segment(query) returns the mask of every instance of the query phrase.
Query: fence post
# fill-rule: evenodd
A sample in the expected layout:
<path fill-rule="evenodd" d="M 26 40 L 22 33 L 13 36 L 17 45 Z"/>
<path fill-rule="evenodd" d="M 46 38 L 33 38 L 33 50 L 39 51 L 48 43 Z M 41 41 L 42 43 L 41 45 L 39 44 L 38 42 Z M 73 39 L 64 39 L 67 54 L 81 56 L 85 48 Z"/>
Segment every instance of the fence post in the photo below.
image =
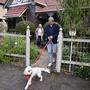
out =
<path fill-rule="evenodd" d="M 57 54 L 56 67 L 57 72 L 60 72 L 61 70 L 61 65 L 62 57 L 62 53 L 63 47 L 62 49 L 63 45 L 63 37 L 62 28 L 60 28 L 60 31 L 58 37 L 58 43 Z"/>
<path fill-rule="evenodd" d="M 27 26 L 26 35 L 26 66 L 30 66 L 30 28 L 31 27 Z"/>
<path fill-rule="evenodd" d="M 71 72 L 71 64 L 73 51 L 72 48 L 73 50 L 73 41 L 71 41 L 70 52 L 70 61 L 69 68 L 69 72 Z M 73 37 L 70 38 L 73 39 Z"/>

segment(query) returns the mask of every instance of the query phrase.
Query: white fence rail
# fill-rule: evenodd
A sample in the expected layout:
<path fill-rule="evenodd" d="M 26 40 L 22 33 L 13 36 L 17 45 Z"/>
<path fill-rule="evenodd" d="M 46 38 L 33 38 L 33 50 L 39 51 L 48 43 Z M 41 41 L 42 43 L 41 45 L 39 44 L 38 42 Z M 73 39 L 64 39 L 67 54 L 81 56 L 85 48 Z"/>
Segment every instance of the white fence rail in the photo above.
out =
<path fill-rule="evenodd" d="M 5 36 L 3 35 L 7 36 L 16 37 L 26 37 L 26 35 L 15 34 L 5 33 L 0 33 L 0 36 Z"/>
<path fill-rule="evenodd" d="M 62 60 L 61 62 L 63 63 L 75 65 L 78 65 L 83 66 L 81 65 L 86 66 L 90 66 L 90 63 L 78 62 L 66 60 Z"/>
<path fill-rule="evenodd" d="M 90 43 L 90 39 L 81 39 L 67 38 L 63 38 L 63 35 L 62 30 L 60 30 L 58 38 L 58 48 L 57 55 L 56 68 L 57 72 L 60 72 L 61 71 L 61 67 L 62 63 L 64 64 L 68 64 L 69 66 L 69 72 L 71 72 L 72 65 L 76 65 L 83 66 L 81 65 L 86 66 L 90 66 L 90 58 L 86 56 L 88 60 L 88 62 L 83 62 L 86 60 L 82 61 L 83 58 L 78 58 L 82 60 L 80 61 L 79 62 L 77 58 L 79 57 L 75 56 L 74 57 L 75 61 L 72 60 L 73 55 L 73 51 L 74 53 L 78 53 L 78 55 L 84 56 L 82 55 L 88 54 L 89 57 L 90 55 L 90 53 L 88 49 L 86 48 L 89 48 Z M 67 47 L 69 49 L 68 53 L 65 53 L 69 55 L 67 57 L 69 58 L 65 59 L 64 58 L 63 59 L 64 55 L 63 53 L 66 51 L 63 51 L 65 47 L 64 47 L 67 42 L 66 48 Z M 76 50 L 77 51 L 74 50 L 75 48 Z"/>
<path fill-rule="evenodd" d="M 6 54 L 4 55 L 11 56 L 21 58 L 26 58 L 26 56 L 25 55 L 13 54 Z"/>
<path fill-rule="evenodd" d="M 70 41 L 75 42 L 85 42 L 90 43 L 90 39 L 75 39 L 67 38 L 63 38 L 63 41 L 72 42 Z"/>

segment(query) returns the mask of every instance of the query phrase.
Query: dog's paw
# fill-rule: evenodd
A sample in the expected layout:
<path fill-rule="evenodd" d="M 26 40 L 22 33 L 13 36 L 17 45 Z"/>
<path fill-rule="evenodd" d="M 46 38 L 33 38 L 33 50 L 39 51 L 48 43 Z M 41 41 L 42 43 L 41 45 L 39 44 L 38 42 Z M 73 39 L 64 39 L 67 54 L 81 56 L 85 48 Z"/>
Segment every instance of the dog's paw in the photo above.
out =
<path fill-rule="evenodd" d="M 28 86 L 26 84 L 25 89 L 26 90 L 28 90 Z"/>
<path fill-rule="evenodd" d="M 40 83 L 41 82 L 44 80 L 40 79 Z"/>
<path fill-rule="evenodd" d="M 29 83 L 29 87 L 31 84 L 32 83 Z"/>
<path fill-rule="evenodd" d="M 25 89 L 26 90 L 27 90 L 26 86 Z"/>

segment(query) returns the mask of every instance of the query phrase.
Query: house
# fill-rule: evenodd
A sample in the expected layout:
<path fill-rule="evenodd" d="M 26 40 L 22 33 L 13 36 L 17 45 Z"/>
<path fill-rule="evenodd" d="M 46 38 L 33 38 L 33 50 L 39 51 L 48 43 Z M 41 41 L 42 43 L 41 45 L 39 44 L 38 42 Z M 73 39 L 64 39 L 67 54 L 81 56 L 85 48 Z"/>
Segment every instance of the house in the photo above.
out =
<path fill-rule="evenodd" d="M 52 16 L 56 18 L 56 13 L 58 9 L 58 4 L 57 0 L 52 0 L 54 1 L 50 0 L 7 0 L 6 4 L 5 5 L 6 9 L 7 7 L 7 13 L 5 15 L 6 19 L 7 17 L 9 27 L 11 28 L 15 28 L 17 22 L 21 20 L 27 20 L 31 21 L 37 25 L 38 23 L 42 23 L 43 24 L 47 21 L 48 17 Z M 62 7 L 61 8 L 62 10 Z"/>
<path fill-rule="evenodd" d="M 57 15 L 56 14 L 58 9 L 61 10 L 63 10 L 62 6 L 59 4 L 58 4 L 57 0 L 36 0 L 34 1 L 40 4 L 44 6 L 42 6 L 36 5 L 36 12 L 35 12 L 37 16 L 37 20 L 41 22 L 42 22 L 43 25 L 48 19 L 48 17 L 52 16 L 56 19 L 57 19 Z"/>

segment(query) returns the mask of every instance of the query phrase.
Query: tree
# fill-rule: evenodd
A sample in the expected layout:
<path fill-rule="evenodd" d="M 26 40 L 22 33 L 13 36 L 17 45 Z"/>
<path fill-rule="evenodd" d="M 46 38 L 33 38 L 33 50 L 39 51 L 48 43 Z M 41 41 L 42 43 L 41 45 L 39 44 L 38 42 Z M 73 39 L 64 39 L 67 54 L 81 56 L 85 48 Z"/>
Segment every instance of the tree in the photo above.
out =
<path fill-rule="evenodd" d="M 89 8 L 90 2 L 90 0 L 63 0 L 63 2 L 62 2 L 64 10 L 61 12 L 59 10 L 59 14 L 61 21 L 60 19 L 61 23 L 63 23 L 64 30 L 66 30 L 65 32 L 67 32 L 67 30 L 72 30 L 77 30 L 77 32 L 82 33 L 84 29 L 85 24 L 84 26 L 85 23 L 84 23 L 86 16 L 86 14 L 89 12 L 84 12 L 88 9 L 86 8 Z M 60 4 L 62 0 L 59 0 Z"/>

